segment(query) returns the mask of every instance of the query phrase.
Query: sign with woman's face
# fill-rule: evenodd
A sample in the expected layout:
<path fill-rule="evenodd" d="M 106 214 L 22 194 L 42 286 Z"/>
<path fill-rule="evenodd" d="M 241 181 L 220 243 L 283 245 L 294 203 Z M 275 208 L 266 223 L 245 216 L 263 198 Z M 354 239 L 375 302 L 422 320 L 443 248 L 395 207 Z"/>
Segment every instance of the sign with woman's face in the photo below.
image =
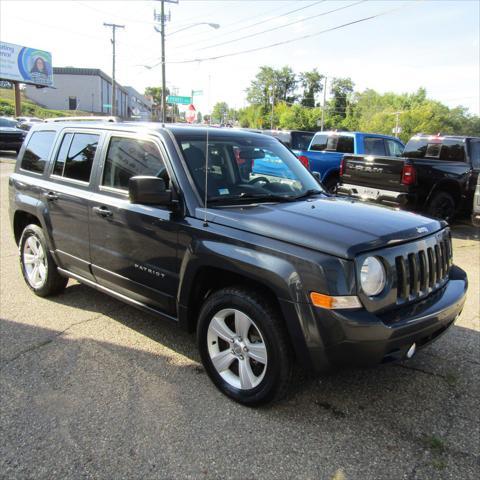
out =
<path fill-rule="evenodd" d="M 53 77 L 52 58 L 50 53 L 45 51 L 4 42 L 0 42 L 0 78 L 3 80 L 8 80 L 37 85 L 42 86 L 53 86 Z"/>

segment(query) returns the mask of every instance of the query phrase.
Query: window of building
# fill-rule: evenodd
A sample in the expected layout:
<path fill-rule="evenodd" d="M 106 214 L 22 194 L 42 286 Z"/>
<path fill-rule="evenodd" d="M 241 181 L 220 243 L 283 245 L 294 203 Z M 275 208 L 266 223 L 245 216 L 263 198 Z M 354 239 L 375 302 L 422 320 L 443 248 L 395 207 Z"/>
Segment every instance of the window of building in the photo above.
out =
<path fill-rule="evenodd" d="M 137 140 L 129 138 L 112 137 L 108 150 L 104 168 L 102 185 L 108 187 L 125 190 L 128 190 L 128 184 L 131 177 L 140 175 L 153 176 L 157 176 L 164 179 L 168 189 L 168 175 L 166 171 L 164 162 L 156 145 L 152 141 Z"/>
<path fill-rule="evenodd" d="M 99 135 L 84 133 L 68 133 L 63 137 L 61 146 L 56 159 L 53 173 L 62 177 L 81 181 L 85 182 L 89 182 L 93 163 L 99 139 Z"/>
<path fill-rule="evenodd" d="M 77 110 L 77 97 L 73 96 L 69 96 L 68 102 L 69 104 L 69 110 Z"/>
<path fill-rule="evenodd" d="M 46 162 L 47 161 L 55 138 L 56 132 L 52 131 L 40 131 L 32 134 L 29 141 L 20 165 L 22 169 L 38 173 L 43 173 Z"/>

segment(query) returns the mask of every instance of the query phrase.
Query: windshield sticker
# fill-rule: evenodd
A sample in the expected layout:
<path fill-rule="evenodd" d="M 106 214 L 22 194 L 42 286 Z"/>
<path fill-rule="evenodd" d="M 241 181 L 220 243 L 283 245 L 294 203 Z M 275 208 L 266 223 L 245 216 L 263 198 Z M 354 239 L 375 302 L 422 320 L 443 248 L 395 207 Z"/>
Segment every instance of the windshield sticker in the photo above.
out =
<path fill-rule="evenodd" d="M 229 190 L 230 189 L 224 188 L 220 189 L 218 191 L 220 195 L 228 195 L 230 193 Z"/>

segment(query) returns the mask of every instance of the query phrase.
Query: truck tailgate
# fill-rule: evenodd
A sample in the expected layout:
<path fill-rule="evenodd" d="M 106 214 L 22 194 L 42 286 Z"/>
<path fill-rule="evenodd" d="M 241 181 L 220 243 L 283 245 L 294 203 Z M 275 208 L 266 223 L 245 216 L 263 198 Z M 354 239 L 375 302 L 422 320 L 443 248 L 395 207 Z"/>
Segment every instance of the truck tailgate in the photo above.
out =
<path fill-rule="evenodd" d="M 377 189 L 390 190 L 399 192 L 406 191 L 408 187 L 402 184 L 402 174 L 405 163 L 409 163 L 408 159 L 397 157 L 367 156 L 354 155 L 345 155 L 344 159 L 343 174 L 341 178 L 342 184 L 358 185 L 368 187 L 372 187 Z"/>

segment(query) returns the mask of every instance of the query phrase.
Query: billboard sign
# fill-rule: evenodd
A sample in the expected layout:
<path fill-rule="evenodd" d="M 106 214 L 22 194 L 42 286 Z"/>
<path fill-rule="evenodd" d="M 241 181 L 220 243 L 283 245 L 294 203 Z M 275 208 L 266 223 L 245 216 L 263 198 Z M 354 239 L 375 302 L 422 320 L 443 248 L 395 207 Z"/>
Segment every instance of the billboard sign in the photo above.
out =
<path fill-rule="evenodd" d="M 42 86 L 53 87 L 53 77 L 52 58 L 50 53 L 45 51 L 4 42 L 0 42 L 0 79 L 14 81 L 21 83 L 25 83 Z"/>

